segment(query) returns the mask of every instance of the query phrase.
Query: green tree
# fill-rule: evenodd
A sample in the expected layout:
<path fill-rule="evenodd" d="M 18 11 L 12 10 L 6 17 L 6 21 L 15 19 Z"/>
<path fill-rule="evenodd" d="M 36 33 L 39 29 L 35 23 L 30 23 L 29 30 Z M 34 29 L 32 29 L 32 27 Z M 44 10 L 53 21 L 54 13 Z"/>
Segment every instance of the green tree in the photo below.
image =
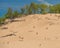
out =
<path fill-rule="evenodd" d="M 24 14 L 25 12 L 25 7 L 21 8 L 21 14 Z"/>
<path fill-rule="evenodd" d="M 55 6 L 49 6 L 49 13 L 55 13 L 56 11 L 55 10 Z"/>
<path fill-rule="evenodd" d="M 12 9 L 10 8 L 8 8 L 8 10 L 5 16 L 7 17 L 5 18 L 13 18 L 12 13 Z"/>
<path fill-rule="evenodd" d="M 18 17 L 19 14 L 18 11 L 14 11 L 13 14 L 13 18 Z"/>
<path fill-rule="evenodd" d="M 32 8 L 29 8 L 28 10 L 28 14 L 32 14 Z"/>
<path fill-rule="evenodd" d="M 40 4 L 39 7 L 40 9 L 42 14 L 48 13 L 47 12 L 47 8 L 49 7 L 45 4 Z"/>
<path fill-rule="evenodd" d="M 26 6 L 26 14 L 32 14 L 32 8 L 30 6 L 26 5 L 25 8 Z"/>
<path fill-rule="evenodd" d="M 55 4 L 57 5 L 50 6 L 49 10 L 51 14 L 52 13 L 60 13 L 60 4 Z"/>
<path fill-rule="evenodd" d="M 1 17 L 0 20 L 0 25 L 4 24 L 6 19 L 5 17 Z"/>
<path fill-rule="evenodd" d="M 60 4 L 56 4 L 55 7 L 56 13 L 60 13 Z"/>
<path fill-rule="evenodd" d="M 31 7 L 30 11 L 32 8 L 32 12 L 35 14 L 37 12 L 38 8 L 37 4 L 33 2 L 30 4 L 30 9 Z"/>

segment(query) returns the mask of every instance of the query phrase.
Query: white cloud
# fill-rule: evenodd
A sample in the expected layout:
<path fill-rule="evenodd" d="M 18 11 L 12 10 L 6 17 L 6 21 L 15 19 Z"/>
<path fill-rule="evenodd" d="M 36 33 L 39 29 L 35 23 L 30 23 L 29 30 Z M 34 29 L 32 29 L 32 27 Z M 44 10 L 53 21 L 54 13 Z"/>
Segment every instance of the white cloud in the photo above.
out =
<path fill-rule="evenodd" d="M 49 5 L 53 5 L 44 0 L 37 0 L 40 2 L 45 4 L 49 6 Z"/>

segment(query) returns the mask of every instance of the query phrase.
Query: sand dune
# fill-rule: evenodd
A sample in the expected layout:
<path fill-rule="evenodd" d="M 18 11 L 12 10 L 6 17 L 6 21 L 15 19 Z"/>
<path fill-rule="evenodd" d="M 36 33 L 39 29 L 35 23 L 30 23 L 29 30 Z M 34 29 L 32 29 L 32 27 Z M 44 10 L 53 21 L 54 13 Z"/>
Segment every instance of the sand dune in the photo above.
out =
<path fill-rule="evenodd" d="M 33 15 L 29 15 L 25 17 L 19 18 L 14 19 L 18 21 L 10 23 L 9 23 L 1 27 L 0 28 L 0 48 L 60 48 L 60 14 L 55 14 L 57 15 L 53 14 L 43 14 L 45 15 L 39 14 L 35 14 Z"/>

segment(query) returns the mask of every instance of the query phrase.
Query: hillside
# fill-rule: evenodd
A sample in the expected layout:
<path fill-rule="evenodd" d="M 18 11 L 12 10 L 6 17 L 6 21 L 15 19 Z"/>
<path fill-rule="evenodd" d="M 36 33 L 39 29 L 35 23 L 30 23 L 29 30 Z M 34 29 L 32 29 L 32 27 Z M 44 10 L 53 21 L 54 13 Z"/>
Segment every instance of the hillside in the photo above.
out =
<path fill-rule="evenodd" d="M 29 15 L 25 17 L 20 18 L 16 18 L 14 22 L 10 23 L 7 24 L 2 26 L 1 28 L 0 26 L 0 48 L 60 48 L 60 14 L 55 14 L 57 15 L 53 14 L 35 14 L 33 15 Z"/>

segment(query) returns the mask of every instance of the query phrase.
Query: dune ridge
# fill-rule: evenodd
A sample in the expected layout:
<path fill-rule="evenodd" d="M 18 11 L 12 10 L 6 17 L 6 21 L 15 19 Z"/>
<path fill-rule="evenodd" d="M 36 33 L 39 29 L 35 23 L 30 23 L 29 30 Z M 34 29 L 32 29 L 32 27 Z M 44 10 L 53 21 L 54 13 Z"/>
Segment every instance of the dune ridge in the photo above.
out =
<path fill-rule="evenodd" d="M 16 18 L 13 20 L 18 20 L 11 23 L 7 23 L 9 24 L 4 25 L 1 27 L 0 28 L 0 47 L 3 48 L 60 48 L 60 14 L 32 14 L 34 15 L 30 15 L 20 18 Z"/>

